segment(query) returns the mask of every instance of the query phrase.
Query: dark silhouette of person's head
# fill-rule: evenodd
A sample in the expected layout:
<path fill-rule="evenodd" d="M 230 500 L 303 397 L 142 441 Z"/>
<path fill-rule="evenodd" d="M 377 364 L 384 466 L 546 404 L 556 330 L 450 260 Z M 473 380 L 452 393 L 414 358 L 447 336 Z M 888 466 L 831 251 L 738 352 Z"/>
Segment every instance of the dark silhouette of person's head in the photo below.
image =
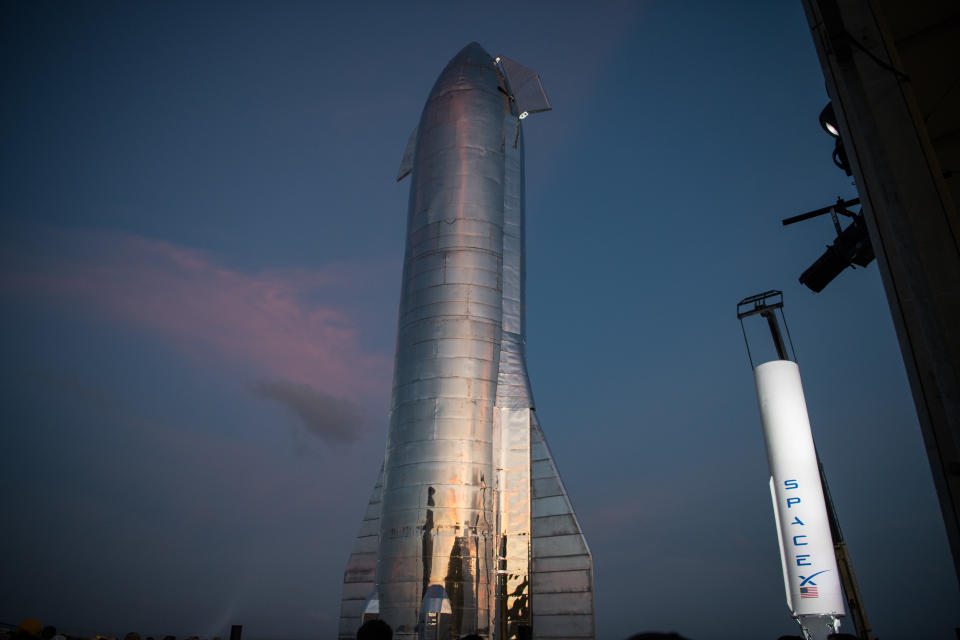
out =
<path fill-rule="evenodd" d="M 645 633 L 636 634 L 627 639 L 630 640 L 690 640 L 674 632 L 667 633 L 655 632 L 643 632 Z"/>
<path fill-rule="evenodd" d="M 460 640 L 484 640 L 477 634 L 470 634 L 465 636 Z"/>
<path fill-rule="evenodd" d="M 43 628 L 41 632 L 40 636 L 42 640 L 50 640 L 58 634 L 55 626 L 49 625 Z"/>
<path fill-rule="evenodd" d="M 391 627 L 385 621 L 378 619 L 370 620 L 362 624 L 357 633 L 357 640 L 392 640 L 393 634 Z"/>

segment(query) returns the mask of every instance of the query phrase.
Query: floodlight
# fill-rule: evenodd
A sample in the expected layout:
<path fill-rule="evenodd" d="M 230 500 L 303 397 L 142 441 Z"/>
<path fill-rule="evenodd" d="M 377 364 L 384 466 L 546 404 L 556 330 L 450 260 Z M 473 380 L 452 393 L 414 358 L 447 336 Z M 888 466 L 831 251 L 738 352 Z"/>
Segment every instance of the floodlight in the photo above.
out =
<path fill-rule="evenodd" d="M 845 269 L 854 265 L 865 267 L 874 259 L 874 253 L 862 214 L 856 214 L 851 225 L 839 233 L 832 244 L 828 245 L 826 251 L 808 268 L 800 275 L 799 282 L 815 292 L 820 292 Z"/>
<path fill-rule="evenodd" d="M 822 111 L 819 117 L 819 121 L 821 126 L 827 133 L 836 138 L 840 137 L 839 129 L 837 124 L 837 120 L 833 109 L 832 102 L 829 102 Z"/>
<path fill-rule="evenodd" d="M 835 139 L 835 147 L 833 153 L 833 161 L 836 166 L 844 171 L 848 176 L 852 176 L 852 172 L 849 165 L 843 142 L 841 138 L 837 119 L 831 102 L 829 102 L 821 112 L 819 118 L 819 122 L 821 126 L 829 135 Z"/>
<path fill-rule="evenodd" d="M 815 292 L 819 292 L 845 269 L 854 265 L 865 267 L 875 258 L 862 212 L 855 213 L 846 208 L 860 203 L 859 198 L 846 201 L 839 197 L 835 204 L 782 220 L 784 226 L 830 213 L 837 235 L 833 242 L 827 246 L 827 250 L 808 268 L 803 272 L 799 279 L 800 283 L 806 286 Z M 842 229 L 838 219 L 838 214 L 851 218 L 852 222 L 846 229 Z"/>

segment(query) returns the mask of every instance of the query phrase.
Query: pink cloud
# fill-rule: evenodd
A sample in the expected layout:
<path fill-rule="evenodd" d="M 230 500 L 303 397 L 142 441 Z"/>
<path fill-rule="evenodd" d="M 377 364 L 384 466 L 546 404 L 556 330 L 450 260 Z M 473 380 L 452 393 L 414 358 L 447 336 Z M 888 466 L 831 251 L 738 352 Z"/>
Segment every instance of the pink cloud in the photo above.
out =
<path fill-rule="evenodd" d="M 329 302 L 333 292 L 348 287 L 363 290 L 352 270 L 331 268 L 326 270 L 269 270 L 251 273 L 225 266 L 205 252 L 124 232 L 54 232 L 51 238 L 57 255 L 9 256 L 0 283 L 3 290 L 55 298 L 72 308 L 95 314 L 107 320 L 153 333 L 190 357 L 219 359 L 229 365 L 246 367 L 259 379 L 286 381 L 320 390 L 326 395 L 354 400 L 387 394 L 392 365 L 389 354 L 368 352 L 361 346 L 358 326 L 347 309 Z"/>

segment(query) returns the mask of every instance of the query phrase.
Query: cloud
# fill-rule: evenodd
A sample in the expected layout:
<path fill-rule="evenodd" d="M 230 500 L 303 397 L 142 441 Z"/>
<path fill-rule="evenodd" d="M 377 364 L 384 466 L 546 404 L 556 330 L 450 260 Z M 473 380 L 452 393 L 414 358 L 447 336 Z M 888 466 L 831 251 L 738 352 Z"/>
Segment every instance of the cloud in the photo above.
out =
<path fill-rule="evenodd" d="M 165 342 L 200 366 L 228 366 L 239 375 L 263 381 L 255 392 L 287 405 L 304 421 L 309 431 L 329 441 L 349 441 L 357 433 L 348 429 L 348 422 L 360 419 L 359 404 L 378 403 L 387 396 L 392 365 L 390 356 L 362 346 L 356 291 L 364 291 L 370 278 L 384 275 L 362 264 L 360 268 L 331 267 L 319 270 L 297 269 L 248 271 L 227 266 L 207 252 L 133 234 L 113 231 L 43 230 L 23 242 L 9 241 L 3 248 L 0 270 L 0 292 L 36 297 L 126 328 L 141 330 Z"/>
<path fill-rule="evenodd" d="M 254 389 L 261 395 L 281 403 L 296 414 L 310 433 L 329 443 L 346 443 L 358 440 L 365 430 L 366 421 L 363 413 L 359 406 L 343 398 L 338 398 L 317 390 L 308 385 L 279 381 L 258 383 Z"/>

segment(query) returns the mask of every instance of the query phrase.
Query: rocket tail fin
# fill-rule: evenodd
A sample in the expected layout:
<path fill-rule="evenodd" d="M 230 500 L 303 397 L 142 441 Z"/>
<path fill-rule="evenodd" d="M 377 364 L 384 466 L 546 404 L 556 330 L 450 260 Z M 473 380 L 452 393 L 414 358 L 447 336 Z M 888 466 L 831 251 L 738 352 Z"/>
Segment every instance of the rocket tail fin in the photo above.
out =
<path fill-rule="evenodd" d="M 379 540 L 379 530 L 381 510 L 381 499 L 384 471 L 382 464 L 380 471 L 345 570 L 341 604 L 339 635 L 340 640 L 353 640 L 363 620 L 363 615 L 375 588 L 376 563 Z"/>
<path fill-rule="evenodd" d="M 594 609 L 593 566 L 592 556 L 574 512 L 535 414 L 531 412 L 532 520 L 532 602 L 534 638 L 538 640 L 557 638 L 595 638 Z"/>
<path fill-rule="evenodd" d="M 792 597 L 790 586 L 786 552 L 784 548 L 784 537 L 778 508 L 774 481 L 774 477 L 770 476 L 769 485 L 773 507 L 776 528 L 782 567 L 782 571 L 787 604 L 791 614 L 795 614 L 796 610 Z"/>

